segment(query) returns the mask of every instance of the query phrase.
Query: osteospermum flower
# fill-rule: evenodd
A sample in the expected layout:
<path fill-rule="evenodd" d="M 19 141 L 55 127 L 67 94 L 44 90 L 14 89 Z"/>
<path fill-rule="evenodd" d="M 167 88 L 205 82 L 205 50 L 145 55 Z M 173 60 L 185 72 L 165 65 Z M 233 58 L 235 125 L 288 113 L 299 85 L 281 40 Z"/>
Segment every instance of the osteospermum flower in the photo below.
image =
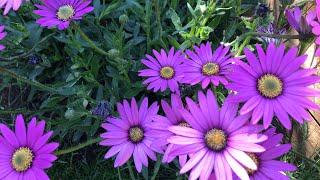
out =
<path fill-rule="evenodd" d="M 172 126 L 168 129 L 176 135 L 171 137 L 168 140 L 169 143 L 180 145 L 180 148 L 171 151 L 170 155 L 193 154 L 187 162 L 181 169 L 179 173 L 184 173 L 191 170 L 189 179 L 193 180 L 199 178 L 205 180 L 209 178 L 210 174 L 214 171 L 218 180 L 223 179 L 232 179 L 232 171 L 243 180 L 250 179 L 244 167 L 252 169 L 257 169 L 257 167 L 253 160 L 244 152 L 254 152 L 252 153 L 262 152 L 265 150 L 262 146 L 257 144 L 267 139 L 266 135 L 257 134 L 258 131 L 261 131 L 262 127 L 257 125 L 251 125 L 247 123 L 249 118 L 249 115 L 241 116 L 236 116 L 237 114 L 238 105 L 234 104 L 224 103 L 220 111 L 212 91 L 208 90 L 207 95 L 205 95 L 201 92 L 198 93 L 199 105 L 194 102 L 189 98 L 186 99 L 190 112 L 184 109 L 180 110 L 183 117 L 192 128 L 179 126 Z"/>
<path fill-rule="evenodd" d="M 264 133 L 268 137 L 267 141 L 262 142 L 261 144 L 267 151 L 260 153 L 248 153 L 248 154 L 258 167 L 256 171 L 248 168 L 246 169 L 249 175 L 251 180 L 273 179 L 275 180 L 279 179 L 288 180 L 291 179 L 285 175 L 283 171 L 295 171 L 296 167 L 295 166 L 285 162 L 279 161 L 278 158 L 288 152 L 291 148 L 291 144 L 280 144 L 283 137 L 283 134 L 275 134 L 275 128 L 271 128 Z M 237 179 L 239 178 L 234 178 Z"/>
<path fill-rule="evenodd" d="M 156 155 L 154 151 L 161 153 L 163 153 L 162 149 L 158 149 L 154 147 L 151 147 L 153 140 L 149 135 L 150 128 L 146 125 L 151 122 L 151 118 L 157 114 L 159 108 L 157 103 L 153 103 L 148 109 L 148 99 L 144 98 L 139 108 L 134 98 L 131 101 L 131 107 L 126 99 L 122 104 L 118 103 L 117 108 L 118 113 L 119 111 L 120 118 L 109 117 L 106 123 L 102 124 L 102 126 L 107 132 L 100 135 L 104 140 L 99 144 L 105 146 L 111 146 L 111 147 L 106 154 L 105 157 L 107 159 L 117 154 L 115 161 L 114 166 L 117 167 L 121 166 L 129 160 L 132 155 L 136 168 L 138 172 L 141 172 L 143 165 L 147 167 L 148 165 L 148 157 L 152 159 L 152 160 L 156 160 Z"/>
<path fill-rule="evenodd" d="M 50 138 L 54 132 L 50 131 L 44 134 L 45 125 L 45 121 L 36 122 L 36 118 L 32 118 L 26 128 L 24 120 L 22 115 L 18 115 L 16 119 L 15 126 L 15 132 L 11 131 L 6 125 L 0 123 L 0 129 L 1 133 L 0 140 L 0 179 L 17 180 L 22 180 L 41 179 L 45 180 L 49 178 L 45 172 L 45 170 L 51 167 L 53 162 L 58 158 L 52 153 L 56 150 L 59 145 L 58 143 L 48 143 L 49 138 Z"/>
<path fill-rule="evenodd" d="M 319 46 L 320 44 L 320 11 L 320 0 L 316 0 L 316 8 L 314 10 L 310 10 L 307 15 L 306 19 L 308 24 L 312 26 L 312 32 L 316 37 L 315 43 Z M 315 54 L 319 57 L 320 55 L 320 47 L 318 47 Z"/>
<path fill-rule="evenodd" d="M 8 33 L 4 32 L 5 26 L 1 25 L 0 28 L 0 40 L 4 39 L 4 38 L 7 34 Z M 0 45 L 0 51 L 1 51 L 5 49 L 5 46 L 1 44 Z"/>
<path fill-rule="evenodd" d="M 272 23 L 271 22 L 268 26 L 264 27 L 262 26 L 257 29 L 258 32 L 268 34 L 277 34 L 282 35 L 286 33 L 286 29 L 282 28 L 283 29 L 275 27 L 276 26 Z M 281 43 L 281 39 L 268 37 L 262 36 L 264 37 L 260 37 L 259 39 L 264 42 L 268 44 L 271 43 L 279 44 Z"/>
<path fill-rule="evenodd" d="M 234 71 L 229 77 L 232 82 L 226 87 L 238 93 L 230 99 L 234 102 L 244 102 L 244 104 L 240 111 L 241 114 L 252 114 L 252 123 L 256 124 L 263 116 L 263 122 L 265 129 L 269 126 L 274 116 L 276 116 L 284 127 L 291 129 L 291 122 L 288 115 L 300 123 L 309 119 L 309 115 L 306 109 L 316 109 L 320 108 L 307 97 L 320 96 L 319 92 L 314 89 L 307 87 L 320 81 L 320 77 L 313 75 L 316 71 L 315 69 L 305 69 L 300 66 L 305 62 L 307 55 L 297 56 L 298 48 L 290 48 L 286 54 L 285 51 L 285 45 L 281 44 L 278 48 L 272 43 L 267 47 L 266 53 L 258 44 L 256 47 L 258 53 L 258 57 L 248 49 L 244 50 L 248 64 L 241 61 L 234 67 Z"/>
<path fill-rule="evenodd" d="M 15 11 L 17 11 L 21 5 L 23 1 L 24 0 L 1 0 L 0 3 L 0 8 L 4 8 L 4 10 L 3 14 L 6 15 L 12 8 Z"/>
<path fill-rule="evenodd" d="M 165 117 L 158 115 L 153 117 L 153 122 L 147 125 L 151 127 L 150 136 L 154 137 L 154 141 L 153 146 L 158 146 L 158 148 L 163 148 L 164 146 L 166 150 L 163 157 L 163 162 L 166 163 L 170 163 L 173 159 L 174 161 L 175 156 L 169 156 L 169 154 L 173 149 L 178 148 L 177 145 L 169 144 L 167 140 L 170 137 L 174 135 L 173 133 L 168 130 L 168 127 L 176 125 L 186 127 L 190 127 L 190 126 L 182 117 L 179 110 L 184 108 L 183 104 L 181 100 L 180 96 L 173 94 L 171 96 L 171 107 L 166 101 L 162 100 L 161 102 L 162 108 L 165 114 Z M 183 166 L 186 162 L 187 159 L 187 155 L 181 155 L 180 154 L 179 159 L 180 166 Z"/>
<path fill-rule="evenodd" d="M 168 54 L 162 49 L 160 53 L 153 49 L 153 53 L 155 58 L 149 55 L 146 55 L 146 58 L 141 61 L 144 65 L 148 67 L 148 69 L 144 69 L 139 71 L 139 76 L 144 77 L 149 77 L 142 83 L 148 85 L 147 89 L 149 90 L 153 89 L 154 93 L 160 90 L 163 92 L 168 88 L 173 92 L 179 92 L 179 87 L 178 83 L 182 80 L 183 76 L 182 69 L 182 64 L 185 59 L 183 55 L 182 55 L 180 51 L 175 52 L 174 48 L 171 48 Z"/>
<path fill-rule="evenodd" d="M 298 32 L 304 34 L 306 34 L 310 32 L 311 30 L 310 26 L 309 26 L 305 17 L 303 16 L 302 15 L 301 9 L 298 7 L 296 7 L 292 9 L 287 9 L 285 10 L 285 14 L 289 24 L 290 24 L 292 28 L 293 28 Z"/>
<path fill-rule="evenodd" d="M 211 43 L 207 42 L 206 44 L 201 44 L 199 47 L 195 46 L 194 51 L 187 50 L 186 53 L 190 58 L 190 60 L 187 60 L 184 64 L 184 77 L 183 82 L 189 84 L 193 85 L 201 83 L 203 90 L 211 83 L 216 86 L 218 86 L 220 82 L 225 85 L 229 83 L 225 77 L 225 75 L 229 73 L 231 67 L 231 63 L 236 59 L 232 58 L 229 52 L 230 47 L 221 46 L 212 53 Z"/>
<path fill-rule="evenodd" d="M 35 6 L 39 9 L 38 10 L 34 10 L 34 13 L 43 17 L 37 20 L 37 23 L 44 27 L 52 28 L 57 26 L 59 30 L 62 30 L 68 28 L 71 21 L 76 20 L 80 20 L 84 14 L 90 13 L 94 9 L 91 5 L 90 7 L 91 0 L 57 0 L 59 1 L 53 0 L 42 0 L 43 4 L 43 5 L 36 4 Z"/>

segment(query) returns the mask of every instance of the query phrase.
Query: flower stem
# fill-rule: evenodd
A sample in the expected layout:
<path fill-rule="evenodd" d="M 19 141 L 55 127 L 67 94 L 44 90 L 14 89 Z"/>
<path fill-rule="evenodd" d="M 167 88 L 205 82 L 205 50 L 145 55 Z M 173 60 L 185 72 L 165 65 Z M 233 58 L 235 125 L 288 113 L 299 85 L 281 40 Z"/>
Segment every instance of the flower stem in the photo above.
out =
<path fill-rule="evenodd" d="M 42 90 L 51 92 L 58 93 L 58 91 L 54 88 L 50 87 L 36 81 L 33 81 L 28 79 L 24 77 L 19 75 L 12 71 L 3 67 L 0 67 L 0 72 L 4 74 L 6 74 L 12 78 L 17 79 L 17 80 L 28 84 L 36 87 Z"/>
<path fill-rule="evenodd" d="M 134 174 L 133 171 L 132 167 L 129 161 L 128 160 L 127 164 L 129 172 L 131 179 L 131 180 L 135 180 L 136 179 Z"/>
<path fill-rule="evenodd" d="M 57 156 L 67 154 L 81 149 L 93 144 L 97 143 L 101 141 L 101 138 L 100 137 L 96 137 L 98 138 L 91 139 L 84 143 L 80 144 L 76 146 L 71 147 L 63 150 L 59 150 L 54 153 L 57 155 Z"/>
<path fill-rule="evenodd" d="M 97 52 L 101 54 L 102 55 L 107 56 L 108 54 L 107 52 L 95 45 L 95 44 L 81 29 L 79 25 L 74 24 L 75 29 L 79 32 L 80 36 L 89 44 L 89 46 Z"/>
<path fill-rule="evenodd" d="M 152 175 L 151 180 L 155 180 L 160 169 L 161 165 L 161 159 L 158 155 L 158 158 L 154 168 L 153 177 Z"/>

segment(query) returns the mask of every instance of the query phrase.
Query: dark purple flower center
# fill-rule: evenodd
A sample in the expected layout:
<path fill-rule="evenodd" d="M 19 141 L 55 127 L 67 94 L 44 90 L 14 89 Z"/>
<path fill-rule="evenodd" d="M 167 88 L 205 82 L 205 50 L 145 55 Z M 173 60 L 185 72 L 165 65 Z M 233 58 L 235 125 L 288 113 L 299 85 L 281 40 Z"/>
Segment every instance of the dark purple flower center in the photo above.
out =
<path fill-rule="evenodd" d="M 173 78 L 175 73 L 173 68 L 169 66 L 165 66 L 161 68 L 160 72 L 160 76 L 165 79 L 171 79 Z"/>
<path fill-rule="evenodd" d="M 258 79 L 258 90 L 263 96 L 271 99 L 274 98 L 278 97 L 282 93 L 283 89 L 283 83 L 281 80 L 281 79 L 274 75 L 270 74 L 265 74 Z"/>
<path fill-rule="evenodd" d="M 226 146 L 227 142 L 227 138 L 225 132 L 222 130 L 214 128 L 215 129 L 212 129 L 205 134 L 205 142 L 208 147 L 212 150 L 215 151 L 219 151 L 223 150 Z"/>
<path fill-rule="evenodd" d="M 132 142 L 137 143 L 143 140 L 144 136 L 144 132 L 143 129 L 137 126 L 135 127 L 131 127 L 129 130 L 129 137 Z"/>
<path fill-rule="evenodd" d="M 247 153 L 247 154 L 253 161 L 256 165 L 258 167 L 259 167 L 260 161 L 260 160 L 256 154 L 252 153 Z M 245 168 L 247 172 L 249 175 L 252 175 L 257 171 L 249 168 Z"/>
<path fill-rule="evenodd" d="M 12 166 L 17 172 L 21 172 L 25 171 L 30 168 L 34 157 L 33 153 L 31 149 L 27 147 L 22 147 L 18 149 L 13 153 L 11 161 L 12 165 Z"/>
<path fill-rule="evenodd" d="M 203 65 L 202 69 L 202 73 L 207 76 L 215 75 L 219 73 L 220 68 L 218 64 L 210 62 L 206 63 L 205 65 Z"/>
<path fill-rule="evenodd" d="M 191 126 L 186 122 L 184 121 L 182 121 L 178 123 L 178 126 L 182 127 L 186 127 L 190 128 Z"/>
<path fill-rule="evenodd" d="M 75 12 L 74 8 L 70 5 L 65 5 L 61 6 L 58 10 L 57 14 L 56 14 L 59 20 L 67 21 L 71 19 L 74 16 Z"/>

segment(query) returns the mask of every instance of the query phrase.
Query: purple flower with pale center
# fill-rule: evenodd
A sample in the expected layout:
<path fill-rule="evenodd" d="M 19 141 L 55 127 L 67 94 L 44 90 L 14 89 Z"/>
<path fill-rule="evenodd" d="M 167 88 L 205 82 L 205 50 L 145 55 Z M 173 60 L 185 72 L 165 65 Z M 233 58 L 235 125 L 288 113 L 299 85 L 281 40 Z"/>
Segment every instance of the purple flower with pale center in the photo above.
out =
<path fill-rule="evenodd" d="M 167 129 L 176 135 L 172 136 L 168 139 L 169 143 L 180 145 L 180 147 L 170 152 L 172 156 L 185 154 L 192 154 L 186 164 L 181 168 L 180 173 L 185 173 L 191 170 L 189 178 L 191 180 L 199 178 L 205 180 L 209 178 L 210 174 L 214 171 L 218 180 L 227 179 L 232 179 L 232 171 L 243 180 L 248 180 L 249 177 L 244 167 L 257 170 L 257 166 L 251 158 L 244 152 L 249 152 L 256 153 L 265 151 L 265 148 L 257 144 L 266 140 L 267 136 L 257 133 L 263 129 L 261 126 L 248 124 L 249 115 L 237 116 L 238 104 L 224 103 L 220 111 L 215 97 L 210 89 L 206 95 L 201 92 L 198 93 L 199 105 L 189 98 L 186 99 L 189 111 L 184 109 L 180 110 L 182 116 L 191 127 L 172 126 Z"/>
<path fill-rule="evenodd" d="M 4 8 L 4 12 L 3 13 L 4 15 L 8 14 L 8 13 L 12 8 L 15 11 L 17 11 L 20 7 L 23 1 L 24 0 L 1 0 L 0 3 L 0 8 Z"/>
<path fill-rule="evenodd" d="M 149 68 L 145 69 L 139 71 L 139 76 L 148 78 L 142 83 L 149 86 L 146 88 L 149 90 L 153 89 L 154 93 L 160 90 L 162 92 L 169 88 L 171 92 L 175 92 L 179 93 L 179 87 L 178 83 L 180 83 L 183 77 L 183 72 L 182 74 L 183 69 L 182 64 L 185 60 L 184 55 L 179 51 L 175 52 L 174 48 L 171 48 L 168 54 L 162 48 L 160 53 L 155 50 L 153 50 L 154 57 L 150 55 L 146 55 L 146 59 L 141 59 L 143 64 Z"/>
<path fill-rule="evenodd" d="M 190 60 L 185 61 L 184 66 L 184 77 L 183 82 L 187 84 L 193 85 L 201 83 L 203 90 L 211 83 L 215 86 L 218 86 L 220 82 L 225 85 L 228 84 L 228 80 L 224 76 L 229 73 L 231 68 L 231 63 L 235 60 L 229 52 L 230 47 L 225 47 L 222 45 L 217 49 L 213 52 L 211 47 L 211 43 L 207 42 L 206 44 L 200 44 L 200 46 L 194 46 L 194 51 L 188 50 L 186 52 L 190 59 Z"/>
<path fill-rule="evenodd" d="M 274 24 L 272 23 L 271 22 L 268 26 L 264 27 L 259 27 L 257 30 L 258 32 L 268 34 L 275 34 L 282 35 L 286 33 L 286 30 L 284 29 L 280 29 L 276 28 Z M 281 39 L 276 38 L 266 37 L 262 36 L 264 37 L 260 37 L 259 39 L 267 44 L 273 43 L 277 44 L 280 44 L 281 43 Z"/>
<path fill-rule="evenodd" d="M 1 25 L 0 28 L 0 40 L 4 39 L 7 34 L 4 30 L 5 28 L 5 26 Z M 5 48 L 5 46 L 1 44 L 0 45 L 0 51 L 4 50 Z"/>
<path fill-rule="evenodd" d="M 171 107 L 166 101 L 162 100 L 161 102 L 162 106 L 162 108 L 166 116 L 165 117 L 158 115 L 153 117 L 153 122 L 148 125 L 152 129 L 150 133 L 151 136 L 155 138 L 153 145 L 162 148 L 166 149 L 166 150 L 163 157 L 163 162 L 165 163 L 169 163 L 175 159 L 175 156 L 169 156 L 169 153 L 174 149 L 178 148 L 178 145 L 170 144 L 167 141 L 168 138 L 174 135 L 173 133 L 168 130 L 168 127 L 176 125 L 186 127 L 190 127 L 190 125 L 185 121 L 181 115 L 179 110 L 184 108 L 183 104 L 179 95 L 173 94 L 171 96 Z M 179 162 L 180 166 L 182 166 L 186 163 L 187 159 L 187 155 L 180 155 L 179 158 Z"/>
<path fill-rule="evenodd" d="M 296 7 L 292 9 L 287 9 L 285 10 L 285 14 L 289 24 L 290 24 L 292 28 L 293 28 L 298 32 L 303 34 L 307 34 L 307 33 L 311 32 L 311 29 L 307 22 L 306 18 L 303 16 L 302 15 L 301 9 L 298 7 Z"/>
<path fill-rule="evenodd" d="M 45 125 L 45 121 L 36 122 L 36 118 L 32 118 L 32 120 L 28 123 L 27 128 L 22 115 L 18 115 L 16 119 L 15 126 L 15 132 L 11 131 L 6 125 L 0 123 L 0 129 L 1 133 L 0 140 L 0 179 L 17 180 L 32 180 L 34 179 L 49 180 L 49 178 L 45 172 L 45 170 L 51 167 L 53 162 L 58 158 L 52 153 L 56 150 L 59 144 L 54 142 L 48 143 L 49 138 L 50 138 L 54 132 L 50 131 L 44 134 Z"/>
<path fill-rule="evenodd" d="M 121 118 L 108 117 L 106 123 L 102 124 L 102 127 L 107 131 L 100 136 L 105 140 L 100 142 L 100 145 L 105 146 L 111 146 L 105 156 L 106 159 L 110 158 L 116 155 L 117 156 L 115 160 L 114 167 L 118 167 L 124 164 L 133 156 L 134 163 L 136 168 L 138 172 L 141 172 L 143 165 L 147 167 L 148 165 L 148 157 L 155 161 L 156 160 L 156 156 L 155 152 L 163 153 L 162 149 L 158 149 L 151 145 L 154 139 L 150 135 L 150 128 L 146 125 L 151 122 L 152 117 L 156 115 L 159 108 L 157 103 L 153 103 L 148 109 L 148 99 L 144 98 L 139 108 L 135 99 L 131 99 L 131 107 L 129 102 L 125 100 L 123 104 L 119 103 L 117 105 L 117 110 Z"/>
<path fill-rule="evenodd" d="M 306 19 L 308 24 L 312 26 L 312 32 L 316 37 L 315 43 L 319 46 L 320 44 L 320 0 L 316 0 L 316 9 L 314 10 L 310 10 L 307 15 Z M 320 57 L 320 47 L 318 47 L 315 54 L 316 56 Z"/>
<path fill-rule="evenodd" d="M 297 56 L 297 47 L 291 48 L 285 53 L 285 45 L 281 44 L 278 48 L 272 42 L 267 48 L 266 52 L 262 49 L 260 45 L 256 45 L 258 56 L 253 53 L 249 49 L 245 49 L 244 51 L 248 64 L 241 61 L 240 60 L 234 68 L 234 72 L 228 77 L 232 82 L 229 83 L 228 88 L 236 92 L 236 95 L 229 99 L 230 100 L 237 103 L 244 102 L 239 114 L 248 114 L 252 115 L 251 121 L 255 125 L 262 117 L 264 127 L 268 128 L 271 123 L 274 115 L 286 129 L 291 129 L 291 122 L 289 115 L 294 119 L 300 123 L 310 118 L 307 109 L 312 109 L 319 110 L 319 106 L 312 102 L 308 97 L 320 96 L 320 92 L 308 86 L 310 86 L 320 81 L 319 77 L 315 75 L 316 71 L 315 69 L 306 69 L 301 67 L 307 57 L 307 55 Z"/>
<path fill-rule="evenodd" d="M 59 30 L 63 30 L 69 27 L 71 21 L 76 20 L 81 20 L 83 15 L 93 11 L 93 7 L 88 5 L 91 3 L 91 0 L 42 0 L 43 4 L 44 5 L 35 4 L 35 5 L 38 9 L 39 10 L 34 10 L 34 13 L 41 16 L 41 18 L 36 21 L 40 26 L 45 27 L 51 28 L 57 26 Z"/>
<path fill-rule="evenodd" d="M 257 170 L 254 170 L 247 168 L 246 169 L 250 177 L 250 180 L 263 180 L 276 179 L 289 180 L 290 178 L 285 175 L 283 171 L 295 171 L 296 167 L 288 163 L 277 160 L 280 157 L 286 153 L 291 149 L 291 144 L 280 144 L 284 135 L 275 133 L 275 128 L 269 128 L 264 134 L 269 138 L 260 144 L 267 150 L 265 152 L 259 153 L 247 153 L 250 157 L 255 163 L 257 166 Z M 210 176 L 209 180 L 215 180 L 215 175 L 214 173 Z M 241 180 L 234 175 L 234 180 Z"/>

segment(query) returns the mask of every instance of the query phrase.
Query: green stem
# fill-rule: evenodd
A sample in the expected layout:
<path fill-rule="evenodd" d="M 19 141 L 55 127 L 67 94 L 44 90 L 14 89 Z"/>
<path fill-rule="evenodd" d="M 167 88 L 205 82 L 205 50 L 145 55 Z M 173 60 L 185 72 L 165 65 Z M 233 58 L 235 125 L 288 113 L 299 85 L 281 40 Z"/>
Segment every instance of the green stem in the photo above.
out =
<path fill-rule="evenodd" d="M 26 78 L 17 74 L 10 70 L 3 67 L 0 67 L 0 72 L 6 74 L 12 78 L 17 79 L 17 80 L 28 84 L 36 87 L 40 89 L 41 90 L 57 93 L 58 93 L 56 89 L 45 85 L 36 81 L 33 81 Z"/>
<path fill-rule="evenodd" d="M 107 52 L 95 45 L 95 43 L 81 30 L 80 26 L 79 26 L 75 24 L 74 25 L 75 29 L 79 32 L 80 36 L 88 43 L 90 47 L 96 51 L 96 52 L 101 54 L 102 55 L 107 56 L 108 54 Z"/>
<path fill-rule="evenodd" d="M 71 147 L 63 150 L 59 150 L 54 153 L 57 155 L 57 156 L 67 154 L 81 149 L 93 144 L 97 143 L 101 141 L 101 138 L 100 137 L 96 137 L 98 138 L 91 139 L 84 143 L 80 144 L 76 146 Z"/>
<path fill-rule="evenodd" d="M 128 160 L 127 164 L 129 172 L 131 179 L 131 180 L 135 180 L 136 179 L 134 174 L 133 171 L 132 167 L 129 161 Z"/>
<path fill-rule="evenodd" d="M 6 58 L 4 57 L 0 57 L 0 60 L 5 61 L 11 61 L 16 59 L 20 59 L 24 58 L 28 56 L 34 51 L 37 46 L 44 42 L 56 33 L 52 33 L 46 36 L 37 43 L 27 52 L 20 55 L 10 57 Z"/>
<path fill-rule="evenodd" d="M 154 172 L 153 173 L 153 177 L 152 175 L 151 180 L 155 180 L 160 169 L 161 165 L 161 158 L 158 157 L 158 159 L 155 165 Z"/>

